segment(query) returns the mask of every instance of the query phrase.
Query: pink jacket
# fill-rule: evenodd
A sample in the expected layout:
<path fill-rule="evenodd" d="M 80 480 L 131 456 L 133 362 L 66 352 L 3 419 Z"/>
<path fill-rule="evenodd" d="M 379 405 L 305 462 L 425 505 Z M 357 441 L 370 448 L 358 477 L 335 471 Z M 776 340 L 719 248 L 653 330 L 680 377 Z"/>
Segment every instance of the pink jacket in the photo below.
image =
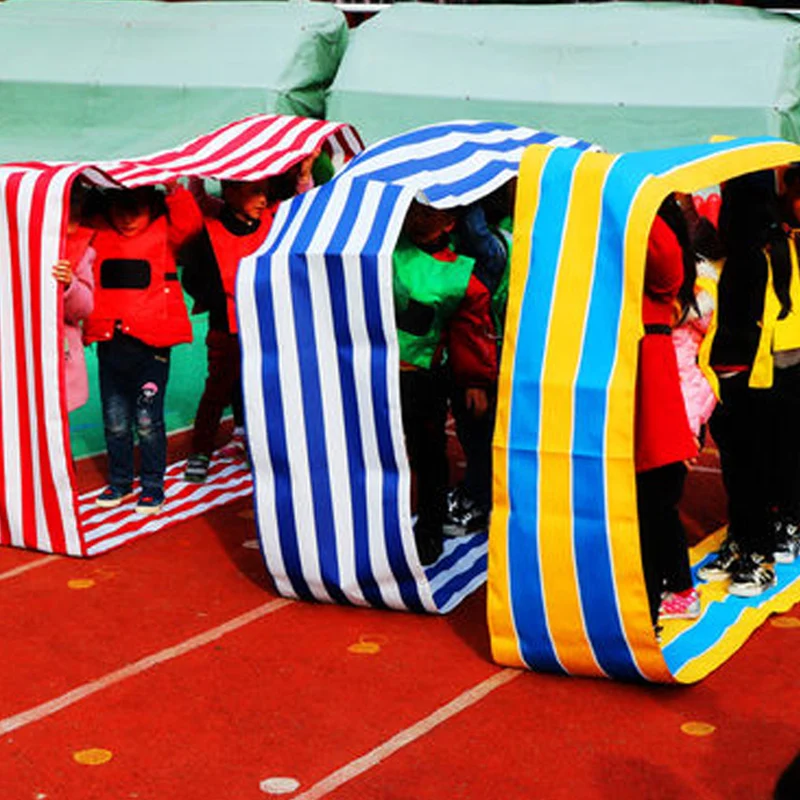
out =
<path fill-rule="evenodd" d="M 81 321 L 89 315 L 93 308 L 93 294 L 94 290 L 93 267 L 96 255 L 94 250 L 90 245 L 85 251 L 74 271 L 72 283 L 64 291 L 63 297 L 64 319 L 64 342 L 65 382 L 68 411 L 72 411 L 85 403 L 88 398 L 88 385 L 82 336 Z"/>
<path fill-rule="evenodd" d="M 696 296 L 701 315 L 692 309 L 683 323 L 675 328 L 672 335 L 677 358 L 681 387 L 690 427 L 694 435 L 698 437 L 702 425 L 707 423 L 716 405 L 716 398 L 710 385 L 697 364 L 697 355 L 701 344 L 708 330 L 714 311 L 714 300 L 706 291 L 699 291 Z M 698 277 L 708 277 L 716 282 L 717 276 L 714 266 L 700 261 L 698 265 Z"/>

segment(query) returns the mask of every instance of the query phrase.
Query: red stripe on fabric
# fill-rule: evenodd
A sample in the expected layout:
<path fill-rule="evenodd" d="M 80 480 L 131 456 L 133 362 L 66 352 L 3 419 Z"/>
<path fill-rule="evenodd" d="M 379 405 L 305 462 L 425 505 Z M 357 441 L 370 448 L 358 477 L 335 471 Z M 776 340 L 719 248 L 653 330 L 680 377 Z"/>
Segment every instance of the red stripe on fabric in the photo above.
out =
<path fill-rule="evenodd" d="M 51 280 L 51 265 L 42 263 L 44 221 L 46 213 L 62 215 L 63 207 L 58 209 L 46 209 L 47 192 L 55 173 L 51 172 L 42 175 L 37 179 L 31 199 L 28 235 L 28 241 L 31 277 L 33 342 L 33 348 L 38 368 L 33 376 L 36 402 L 36 423 L 37 427 L 42 501 L 50 547 L 51 552 L 66 553 L 65 527 L 54 479 L 46 422 L 48 411 L 48 403 L 58 402 L 62 420 L 66 410 L 61 375 L 64 369 L 63 346 L 58 346 L 58 381 L 59 393 L 57 398 L 45 398 L 43 370 L 52 370 L 55 366 L 44 359 L 43 340 L 45 327 L 54 316 L 58 321 L 58 343 L 63 342 L 63 310 L 60 301 L 56 307 L 44 309 L 41 304 L 43 280 Z"/>
<path fill-rule="evenodd" d="M 120 162 L 118 166 L 110 170 L 110 174 L 122 173 L 127 170 L 134 169 L 144 165 L 163 168 L 178 157 L 188 157 L 197 153 L 217 138 L 222 136 L 235 126 L 252 121 L 253 125 L 246 128 L 226 145 L 226 147 L 240 146 L 233 143 L 244 143 L 252 138 L 277 119 L 277 116 L 260 117 L 255 116 L 233 122 L 211 133 L 202 135 L 179 148 L 155 156 L 138 159 L 127 159 Z M 256 133 L 251 132 L 255 127 Z"/>
<path fill-rule="evenodd" d="M 16 335 L 14 343 L 17 371 L 18 445 L 16 451 L 19 470 L 22 538 L 25 546 L 34 550 L 37 546 L 33 480 L 31 433 L 30 385 L 25 348 L 25 340 L 29 332 L 25 330 L 23 311 L 21 267 L 19 245 L 19 225 L 17 203 L 23 174 L 19 173 L 11 176 L 6 186 L 5 201 L 8 214 L 13 313 Z M 7 453 L 9 449 L 4 441 L 4 448 Z"/>
<path fill-rule="evenodd" d="M 6 545 L 11 544 L 11 533 L 5 498 L 7 489 L 6 485 L 5 466 L 5 459 L 3 450 L 5 443 L 0 443 L 0 545 Z M 3 433 L 3 418 L 4 414 L 3 401 L 3 394 L 0 392 L 0 437 Z M 0 377 L 3 373 L 3 348 L 0 346 Z M 0 182 L 0 187 L 4 188 L 0 195 L 5 198 L 5 191 L 4 182 Z M 5 269 L 4 265 L 0 263 L 0 269 Z M 0 306 L 0 315 L 2 315 L 2 306 Z"/>

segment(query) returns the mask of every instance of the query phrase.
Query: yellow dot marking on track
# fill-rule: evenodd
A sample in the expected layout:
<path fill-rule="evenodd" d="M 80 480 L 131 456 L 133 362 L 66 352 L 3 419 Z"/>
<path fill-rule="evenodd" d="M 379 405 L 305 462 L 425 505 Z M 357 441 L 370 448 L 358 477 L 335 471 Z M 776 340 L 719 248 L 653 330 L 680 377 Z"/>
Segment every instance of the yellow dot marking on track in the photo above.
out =
<path fill-rule="evenodd" d="M 83 765 L 99 765 L 104 764 L 111 760 L 113 756 L 112 752 L 108 750 L 100 748 L 90 748 L 83 750 L 77 751 L 73 754 L 73 758 L 76 763 Z"/>
<path fill-rule="evenodd" d="M 96 584 L 95 580 L 88 578 L 83 579 L 72 579 L 67 582 L 68 589 L 79 590 L 86 589 L 94 587 Z"/>
<path fill-rule="evenodd" d="M 349 652 L 356 654 L 375 654 L 380 652 L 382 646 L 389 642 L 387 637 L 379 635 L 360 634 L 358 642 L 351 645 L 347 648 Z"/>
<path fill-rule="evenodd" d="M 787 616 L 777 616 L 770 620 L 771 626 L 781 629 L 787 629 L 800 628 L 800 619 L 795 617 Z"/>
<path fill-rule="evenodd" d="M 709 723 L 694 721 L 681 724 L 681 731 L 689 736 L 702 737 L 708 736 L 712 734 L 716 731 L 716 726 Z"/>

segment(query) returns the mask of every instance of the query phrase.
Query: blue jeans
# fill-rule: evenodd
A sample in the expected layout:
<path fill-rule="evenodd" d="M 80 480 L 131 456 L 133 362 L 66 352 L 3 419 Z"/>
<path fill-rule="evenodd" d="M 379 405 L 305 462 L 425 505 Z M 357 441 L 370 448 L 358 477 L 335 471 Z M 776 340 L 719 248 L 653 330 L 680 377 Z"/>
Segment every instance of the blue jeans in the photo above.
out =
<path fill-rule="evenodd" d="M 141 458 L 141 486 L 144 494 L 155 490 L 162 491 L 166 464 L 166 433 L 164 421 L 164 399 L 170 366 L 170 348 L 154 348 L 131 336 L 117 332 L 111 340 L 100 342 L 97 349 L 103 419 L 109 462 L 109 485 L 126 490 L 130 487 L 134 476 L 134 427 L 138 436 Z"/>

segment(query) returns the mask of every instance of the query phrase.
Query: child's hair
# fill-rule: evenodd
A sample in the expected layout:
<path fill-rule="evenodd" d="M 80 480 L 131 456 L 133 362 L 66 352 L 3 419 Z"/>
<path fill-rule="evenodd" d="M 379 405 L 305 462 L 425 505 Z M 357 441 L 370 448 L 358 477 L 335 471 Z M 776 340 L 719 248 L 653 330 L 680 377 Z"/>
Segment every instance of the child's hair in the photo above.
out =
<path fill-rule="evenodd" d="M 142 186 L 132 189 L 124 188 L 107 190 L 104 194 L 104 212 L 107 217 L 112 207 L 127 211 L 138 211 L 146 208 L 149 212 L 152 220 L 167 212 L 164 200 L 164 195 L 153 186 Z"/>
<path fill-rule="evenodd" d="M 482 200 L 482 203 L 487 222 L 491 225 L 497 225 L 507 216 L 513 217 L 517 178 L 514 177 L 496 189 Z"/>
<path fill-rule="evenodd" d="M 773 287 L 782 307 L 778 319 L 785 319 L 792 307 L 789 291 L 791 272 L 788 238 L 782 224 L 781 212 L 773 171 L 765 170 L 746 174 L 730 180 L 723 185 L 719 224 L 720 237 L 727 256 L 764 251 L 769 253 L 773 274 Z"/>
<path fill-rule="evenodd" d="M 699 314 L 694 288 L 697 277 L 696 255 L 690 239 L 688 226 L 683 212 L 678 204 L 674 194 L 670 194 L 664 199 L 657 213 L 672 230 L 681 248 L 683 265 L 683 280 L 677 297 L 681 311 L 680 318 L 683 319 L 690 309 L 693 309 Z"/>

